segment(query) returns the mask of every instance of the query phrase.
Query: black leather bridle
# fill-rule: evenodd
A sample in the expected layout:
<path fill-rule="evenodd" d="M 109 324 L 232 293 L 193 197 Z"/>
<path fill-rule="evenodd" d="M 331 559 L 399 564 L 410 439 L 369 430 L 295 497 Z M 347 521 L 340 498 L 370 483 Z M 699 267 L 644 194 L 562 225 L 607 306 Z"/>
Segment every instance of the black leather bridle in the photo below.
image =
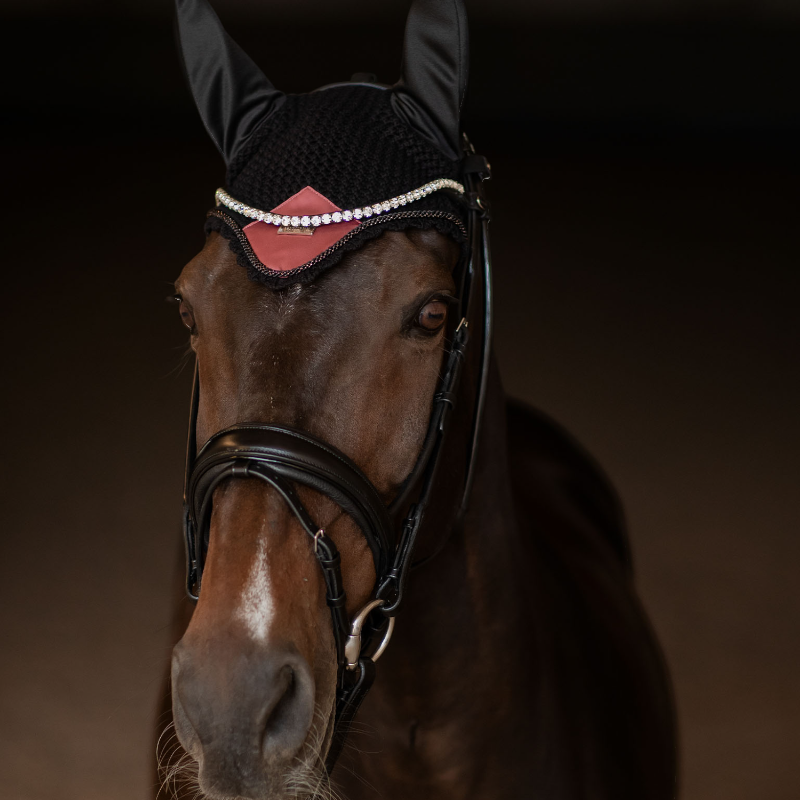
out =
<path fill-rule="evenodd" d="M 348 457 L 316 436 L 286 426 L 251 423 L 236 424 L 213 435 L 197 453 L 196 430 L 200 385 L 196 368 L 192 396 L 185 476 L 183 521 L 187 558 L 187 592 L 192 599 L 198 599 L 208 544 L 212 500 L 215 489 L 225 481 L 237 477 L 262 480 L 278 492 L 312 541 L 326 584 L 326 599 L 331 611 L 338 666 L 334 737 L 325 765 L 330 773 L 344 742 L 344 734 L 375 677 L 374 663 L 388 642 L 402 600 L 419 530 L 434 493 L 449 424 L 458 396 L 458 387 L 473 331 L 481 328 L 479 368 L 465 472 L 458 517 L 464 513 L 471 485 L 488 377 L 491 331 L 491 276 L 488 231 L 489 213 L 482 183 L 490 177 L 489 164 L 464 137 L 463 177 L 468 214 L 469 251 L 462 262 L 458 295 L 460 318 L 444 361 L 445 366 L 436 392 L 424 442 L 415 465 L 388 508 L 371 482 Z M 350 622 L 346 616 L 339 554 L 334 543 L 314 521 L 295 491 L 294 484 L 304 485 L 329 497 L 356 522 L 370 547 L 377 576 L 373 600 Z M 380 615 L 379 620 L 368 625 L 368 619 Z M 399 541 L 396 534 L 403 519 Z"/>

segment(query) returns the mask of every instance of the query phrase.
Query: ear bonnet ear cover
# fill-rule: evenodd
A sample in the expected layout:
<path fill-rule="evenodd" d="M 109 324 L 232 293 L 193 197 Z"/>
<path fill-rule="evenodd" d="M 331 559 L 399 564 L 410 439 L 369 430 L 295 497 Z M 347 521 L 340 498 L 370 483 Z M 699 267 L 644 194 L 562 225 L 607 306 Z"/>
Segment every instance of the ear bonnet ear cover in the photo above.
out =
<path fill-rule="evenodd" d="M 188 80 L 207 129 L 228 163 L 225 192 L 241 205 L 282 215 L 321 214 L 370 206 L 407 194 L 439 179 L 460 180 L 458 113 L 466 84 L 466 21 L 461 0 L 415 0 L 406 28 L 403 77 L 394 88 L 361 84 L 340 84 L 297 96 L 279 93 L 225 32 L 206 0 L 176 0 L 179 40 Z M 285 230 L 241 214 L 227 204 L 209 212 L 205 231 L 215 230 L 224 236 L 251 278 L 275 288 L 311 280 L 337 263 L 346 254 L 386 231 L 430 227 L 466 245 L 467 209 L 458 193 L 445 188 L 409 202 L 385 207 L 379 215 L 306 229 L 304 235 L 282 235 Z"/>

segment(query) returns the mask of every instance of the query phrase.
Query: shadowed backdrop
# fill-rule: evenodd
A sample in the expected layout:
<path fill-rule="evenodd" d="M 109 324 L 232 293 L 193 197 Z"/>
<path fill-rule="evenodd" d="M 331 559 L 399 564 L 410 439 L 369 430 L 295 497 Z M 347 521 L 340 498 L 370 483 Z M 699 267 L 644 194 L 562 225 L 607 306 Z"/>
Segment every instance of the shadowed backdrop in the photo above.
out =
<path fill-rule="evenodd" d="M 621 494 L 628 517 L 640 590 L 672 670 L 681 737 L 682 795 L 687 800 L 787 800 L 798 796 L 800 609 L 795 573 L 800 557 L 798 475 L 798 236 L 800 13 L 793 2 L 677 1 L 468 2 L 472 17 L 472 70 L 464 127 L 491 160 L 498 355 L 506 388 L 564 423 L 602 463 Z M 115 3 L 5 0 L 0 21 L 0 117 L 4 167 L 3 322 L 4 447 L 0 600 L 0 795 L 15 800 L 137 800 L 149 797 L 156 710 L 169 654 L 171 608 L 180 600 L 180 498 L 189 382 L 185 336 L 174 309 L 162 303 L 181 267 L 202 245 L 202 223 L 224 171 L 183 86 L 173 44 L 169 2 Z M 216 0 L 215 6 L 233 34 L 280 89 L 300 92 L 367 70 L 392 83 L 398 74 L 405 2 L 327 4 L 306 0 L 278 9 L 266 0 Z"/>

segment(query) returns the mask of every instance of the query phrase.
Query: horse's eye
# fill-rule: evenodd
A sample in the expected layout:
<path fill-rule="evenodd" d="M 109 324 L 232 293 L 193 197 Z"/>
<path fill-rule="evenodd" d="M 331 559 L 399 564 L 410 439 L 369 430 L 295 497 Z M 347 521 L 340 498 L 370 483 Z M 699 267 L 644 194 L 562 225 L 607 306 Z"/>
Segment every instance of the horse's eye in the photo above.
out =
<path fill-rule="evenodd" d="M 186 301 L 181 298 L 179 304 L 179 314 L 184 325 L 191 333 L 195 333 L 195 323 L 193 315 Z"/>
<path fill-rule="evenodd" d="M 419 326 L 425 330 L 431 332 L 439 330 L 444 324 L 446 318 L 447 308 L 447 304 L 440 300 L 434 300 L 427 303 L 420 312 L 417 321 Z"/>

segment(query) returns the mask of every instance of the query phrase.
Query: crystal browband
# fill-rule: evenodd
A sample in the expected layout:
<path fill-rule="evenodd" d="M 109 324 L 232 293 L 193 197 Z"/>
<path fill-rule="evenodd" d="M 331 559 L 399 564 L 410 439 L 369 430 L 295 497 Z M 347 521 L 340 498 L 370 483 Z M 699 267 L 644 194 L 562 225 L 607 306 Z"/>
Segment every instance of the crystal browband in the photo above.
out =
<path fill-rule="evenodd" d="M 406 205 L 442 189 L 451 189 L 463 195 L 465 190 L 461 183 L 450 179 L 437 179 L 417 189 L 382 202 L 357 208 L 318 215 L 281 215 L 263 211 L 249 206 L 234 199 L 221 188 L 215 192 L 216 204 L 224 206 L 248 218 L 279 226 L 296 228 L 301 227 L 314 227 L 369 218 Z"/>

